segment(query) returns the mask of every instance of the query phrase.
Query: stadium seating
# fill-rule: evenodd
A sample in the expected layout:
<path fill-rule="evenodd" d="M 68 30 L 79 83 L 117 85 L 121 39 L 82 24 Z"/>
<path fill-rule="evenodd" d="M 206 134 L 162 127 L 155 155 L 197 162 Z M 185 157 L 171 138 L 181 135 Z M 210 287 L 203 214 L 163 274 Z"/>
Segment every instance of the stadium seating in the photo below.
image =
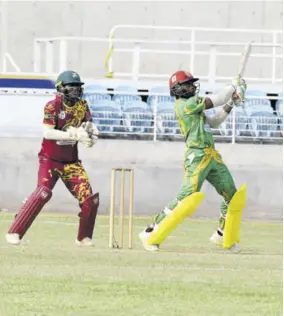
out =
<path fill-rule="evenodd" d="M 157 104 L 164 102 L 175 102 L 175 98 L 170 96 L 169 94 L 169 90 L 167 87 L 163 86 L 158 86 L 151 88 L 149 91 L 149 95 L 147 99 L 147 102 L 150 106 L 153 111 L 154 109 L 154 103 L 156 97 L 157 99 Z M 167 94 L 169 95 L 164 95 L 156 96 L 152 95 L 155 93 Z"/>
<path fill-rule="evenodd" d="M 271 105 L 270 100 L 266 99 L 263 99 L 263 97 L 266 97 L 266 93 L 264 91 L 260 90 L 247 90 L 246 95 L 247 98 L 246 99 L 244 103 L 244 105 L 248 114 L 249 115 L 253 113 L 259 108 L 261 107 L 263 109 L 267 108 L 271 108 Z"/>
<path fill-rule="evenodd" d="M 175 113 L 174 104 L 174 102 L 168 101 L 166 102 L 161 102 L 157 104 L 157 132 L 160 134 L 179 134 L 180 132 L 179 127 Z"/>
<path fill-rule="evenodd" d="M 121 119 L 122 115 L 121 108 L 117 106 L 118 105 L 114 102 L 110 100 L 102 99 L 104 100 L 96 100 L 96 102 L 91 105 L 90 108 L 92 115 L 93 120 L 96 125 L 97 125 L 99 130 L 103 132 L 111 132 L 120 131 Z"/>
<path fill-rule="evenodd" d="M 136 88 L 131 86 L 121 85 L 122 86 L 117 86 L 114 90 L 114 94 L 112 99 L 115 103 L 119 105 L 124 109 L 126 105 L 133 102 L 134 101 L 141 101 L 141 96 L 138 95 L 138 92 Z M 116 94 L 116 92 L 126 92 L 128 91 L 132 93 L 136 93 L 136 95 L 130 94 Z"/>
<path fill-rule="evenodd" d="M 89 105 L 96 103 L 96 101 L 101 100 L 111 100 L 111 96 L 108 94 L 107 93 L 107 88 L 100 85 L 92 84 L 94 85 L 89 85 L 85 87 L 84 92 L 84 97 L 87 101 Z M 101 93 L 98 92 L 102 91 L 101 92 Z"/>
<path fill-rule="evenodd" d="M 283 99 L 279 99 L 278 101 L 277 99 L 276 106 L 276 111 L 279 121 L 279 125 L 282 132 L 283 132 Z M 283 93 L 280 93 L 279 96 L 281 98 L 283 98 Z"/>
<path fill-rule="evenodd" d="M 150 109 L 147 103 L 138 100 L 134 100 L 134 101 L 127 103 L 124 107 L 122 115 L 122 123 L 125 131 L 132 133 L 148 133 L 152 132 L 153 128 L 153 114 Z"/>
<path fill-rule="evenodd" d="M 241 136 L 245 134 L 249 120 L 248 116 L 246 114 L 242 108 L 243 107 L 235 107 L 234 112 L 235 110 L 235 136 Z M 221 135 L 226 136 L 232 136 L 233 134 L 233 113 L 231 113 L 225 121 L 220 125 L 219 130 Z"/>
<path fill-rule="evenodd" d="M 261 90 L 249 90 L 245 93 L 248 98 L 245 101 L 245 107 L 248 117 L 248 123 L 249 129 L 251 136 L 265 138 L 275 136 L 277 128 L 277 117 L 273 113 L 273 109 L 272 109 L 270 100 L 266 99 L 263 99 L 263 97 L 266 97 L 266 93 Z"/>
<path fill-rule="evenodd" d="M 273 109 L 268 107 L 260 107 L 258 108 L 254 108 L 250 115 L 249 121 L 250 131 L 252 136 L 257 137 L 271 137 L 275 136 L 277 129 L 278 117 L 273 113 Z"/>
<path fill-rule="evenodd" d="M 168 95 L 162 96 L 157 96 L 157 109 L 154 108 L 155 93 L 161 93 L 168 94 L 168 87 L 153 87 L 149 92 L 147 103 L 142 101 L 136 88 L 132 86 L 120 85 L 115 88 L 112 99 L 108 96 L 106 88 L 98 85 L 90 85 L 85 90 L 85 97 L 89 102 L 94 122 L 99 126 L 99 130 L 106 133 L 119 132 L 142 134 L 153 133 L 154 129 L 154 119 L 155 109 L 157 112 L 157 134 L 161 136 L 174 135 L 181 134 L 175 113 L 174 104 L 175 98 Z M 248 97 L 245 101 L 245 112 L 242 107 L 235 107 L 235 136 L 239 137 L 244 136 L 251 136 L 255 138 L 268 138 L 276 135 L 277 129 L 278 122 L 282 131 L 283 129 L 283 100 L 278 100 L 276 104 L 277 117 L 273 112 L 269 99 L 263 99 L 266 95 L 262 90 L 250 90 L 246 92 Z M 231 137 L 233 133 L 233 116 L 232 113 L 222 125 L 217 129 L 212 129 L 213 134 L 227 137 Z M 126 91 L 126 94 L 115 94 L 119 91 Z M 199 95 L 206 96 L 205 91 L 200 91 Z M 128 95 L 127 91 L 133 93 Z M 214 109 L 210 109 L 209 111 L 214 111 Z M 102 90 L 102 93 L 97 92 Z"/>

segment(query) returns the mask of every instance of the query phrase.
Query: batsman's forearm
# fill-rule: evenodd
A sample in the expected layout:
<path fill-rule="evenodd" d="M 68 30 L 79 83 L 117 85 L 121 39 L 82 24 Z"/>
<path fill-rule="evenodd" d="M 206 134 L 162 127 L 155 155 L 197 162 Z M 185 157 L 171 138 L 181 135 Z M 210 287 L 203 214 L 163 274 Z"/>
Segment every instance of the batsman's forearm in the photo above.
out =
<path fill-rule="evenodd" d="M 228 102 L 231 98 L 233 94 L 236 90 L 235 86 L 231 84 L 232 85 L 228 85 L 217 94 L 210 95 L 206 96 L 206 97 L 210 98 L 215 108 L 216 107 L 223 105 Z"/>
<path fill-rule="evenodd" d="M 231 100 L 229 100 L 224 106 L 220 106 L 214 109 L 212 114 L 208 113 L 205 112 L 207 122 L 210 126 L 212 128 L 216 128 L 220 126 L 226 119 L 232 110 L 233 106 L 233 104 Z"/>
<path fill-rule="evenodd" d="M 231 110 L 232 111 L 234 104 L 234 103 L 232 99 L 230 99 L 223 107 L 224 111 L 229 114 L 230 114 Z"/>
<path fill-rule="evenodd" d="M 45 139 L 54 140 L 72 140 L 74 139 L 72 135 L 68 132 L 57 130 L 55 129 L 51 126 L 44 126 L 43 131 L 43 136 Z"/>

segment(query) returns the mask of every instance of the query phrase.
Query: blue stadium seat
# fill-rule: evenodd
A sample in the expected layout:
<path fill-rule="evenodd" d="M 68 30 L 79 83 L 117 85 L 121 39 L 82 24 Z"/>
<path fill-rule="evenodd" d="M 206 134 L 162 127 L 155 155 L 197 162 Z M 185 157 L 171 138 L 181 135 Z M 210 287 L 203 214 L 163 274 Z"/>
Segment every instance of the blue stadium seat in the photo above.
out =
<path fill-rule="evenodd" d="M 278 99 L 276 102 L 276 111 L 278 115 L 279 116 L 283 116 L 283 99 Z M 280 93 L 279 96 L 279 98 L 283 98 L 283 93 Z"/>
<path fill-rule="evenodd" d="M 121 110 L 113 101 L 109 100 L 97 100 L 96 103 L 91 106 L 90 107 L 91 112 L 94 124 L 98 126 L 99 131 L 110 132 L 119 131 L 120 129 L 121 118 L 122 116 Z"/>
<path fill-rule="evenodd" d="M 249 121 L 249 119 L 246 114 L 242 108 L 243 107 L 235 107 L 235 136 L 241 136 L 245 134 Z M 231 113 L 225 121 L 220 125 L 219 130 L 222 136 L 232 136 L 233 132 L 233 113 Z"/>
<path fill-rule="evenodd" d="M 262 107 L 255 108 L 251 111 L 249 121 L 250 131 L 252 136 L 257 137 L 272 137 L 276 135 L 278 119 L 276 115 L 273 113 L 273 109 L 265 106 L 260 106 Z"/>
<path fill-rule="evenodd" d="M 119 105 L 123 108 L 128 104 L 133 102 L 134 101 L 142 101 L 141 96 L 138 95 L 138 92 L 136 88 L 132 86 L 122 85 L 118 86 L 114 89 L 114 94 L 112 99 L 115 103 Z M 126 92 L 125 94 L 116 94 L 116 92 Z M 136 95 L 131 94 L 127 94 L 127 91 L 131 92 L 132 93 L 136 93 Z"/>
<path fill-rule="evenodd" d="M 161 134 L 180 134 L 180 130 L 179 127 L 175 113 L 174 104 L 174 102 L 162 102 L 157 104 L 157 132 Z"/>
<path fill-rule="evenodd" d="M 155 93 L 163 93 L 168 95 L 161 96 L 157 96 L 157 103 L 168 102 L 175 102 L 175 98 L 170 96 L 169 88 L 162 86 L 156 86 L 158 87 L 154 87 L 149 90 L 149 95 L 147 99 L 147 102 L 153 110 L 153 108 L 154 102 L 156 97 L 152 94 Z"/>
<path fill-rule="evenodd" d="M 246 98 L 244 105 L 247 110 L 249 116 L 252 112 L 255 112 L 257 108 L 261 108 L 262 109 L 267 108 L 271 108 L 271 103 L 269 99 L 261 99 L 257 97 L 266 97 L 266 93 L 264 91 L 260 90 L 247 90 L 246 95 L 246 97 L 252 97 L 250 98 Z"/>
<path fill-rule="evenodd" d="M 87 101 L 89 105 L 92 105 L 96 103 L 97 101 L 102 100 L 111 100 L 111 96 L 107 93 L 107 88 L 103 86 L 94 84 L 90 85 L 89 85 L 84 88 L 84 92 L 83 96 L 86 101 Z"/>
<path fill-rule="evenodd" d="M 146 103 L 142 101 L 132 101 L 131 103 L 127 104 L 123 111 L 122 117 L 123 125 L 125 129 L 127 132 L 144 133 L 150 133 L 153 127 L 152 128 L 153 122 L 153 114 Z"/>
<path fill-rule="evenodd" d="M 282 132 L 283 132 L 283 99 L 279 99 L 278 101 L 277 99 L 276 106 L 276 112 L 279 119 L 279 125 Z M 283 98 L 283 93 L 280 93 L 279 96 L 281 98 Z"/>

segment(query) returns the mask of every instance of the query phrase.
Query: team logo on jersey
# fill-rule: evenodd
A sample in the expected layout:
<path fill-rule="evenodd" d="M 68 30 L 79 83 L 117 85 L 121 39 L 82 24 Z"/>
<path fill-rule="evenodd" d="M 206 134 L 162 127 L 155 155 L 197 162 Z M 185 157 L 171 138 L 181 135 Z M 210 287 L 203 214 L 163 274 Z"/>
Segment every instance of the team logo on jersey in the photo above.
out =
<path fill-rule="evenodd" d="M 60 119 L 65 119 L 66 115 L 64 111 L 61 111 L 58 116 L 59 116 Z"/>

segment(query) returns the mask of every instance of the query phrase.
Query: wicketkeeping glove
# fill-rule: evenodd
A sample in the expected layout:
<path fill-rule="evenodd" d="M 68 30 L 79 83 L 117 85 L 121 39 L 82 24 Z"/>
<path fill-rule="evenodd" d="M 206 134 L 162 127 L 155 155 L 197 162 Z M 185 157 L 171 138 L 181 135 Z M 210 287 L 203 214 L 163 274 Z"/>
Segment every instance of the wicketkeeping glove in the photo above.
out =
<path fill-rule="evenodd" d="M 67 128 L 67 131 L 70 135 L 70 139 L 75 140 L 84 144 L 88 147 L 90 147 L 92 143 L 92 141 L 85 129 L 81 126 L 78 128 L 71 126 Z"/>
<path fill-rule="evenodd" d="M 97 142 L 99 134 L 99 130 L 97 128 L 94 123 L 90 122 L 83 122 L 81 126 L 87 133 L 92 142 L 89 146 L 86 147 L 91 147 Z"/>

